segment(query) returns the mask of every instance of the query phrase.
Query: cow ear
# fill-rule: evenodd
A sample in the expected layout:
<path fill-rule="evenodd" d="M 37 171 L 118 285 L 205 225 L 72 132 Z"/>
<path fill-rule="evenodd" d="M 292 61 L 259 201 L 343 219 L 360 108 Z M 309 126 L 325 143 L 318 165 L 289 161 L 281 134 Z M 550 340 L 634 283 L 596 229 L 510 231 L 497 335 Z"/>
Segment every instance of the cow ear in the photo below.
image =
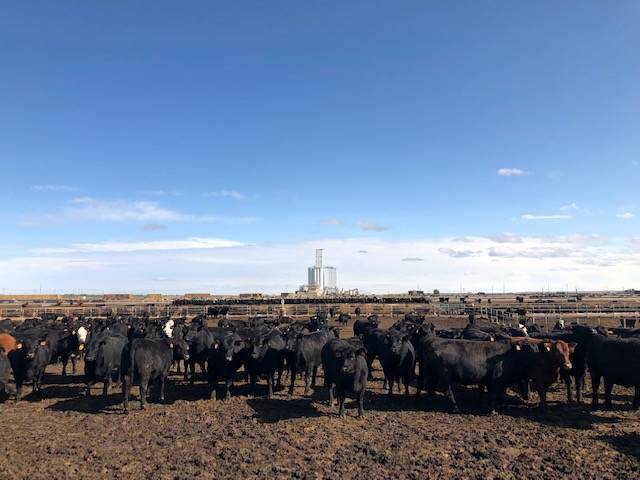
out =
<path fill-rule="evenodd" d="M 551 344 L 546 342 L 545 341 L 544 346 L 545 350 L 549 352 L 550 350 L 551 352 Z"/>

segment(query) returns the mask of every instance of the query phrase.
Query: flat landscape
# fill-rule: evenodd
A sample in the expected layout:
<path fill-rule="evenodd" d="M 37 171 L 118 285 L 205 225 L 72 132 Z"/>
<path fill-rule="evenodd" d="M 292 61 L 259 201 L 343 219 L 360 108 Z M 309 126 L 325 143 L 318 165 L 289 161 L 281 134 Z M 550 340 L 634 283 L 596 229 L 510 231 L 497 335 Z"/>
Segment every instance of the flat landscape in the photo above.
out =
<path fill-rule="evenodd" d="M 292 397 L 283 389 L 276 392 L 273 399 L 265 399 L 266 387 L 263 381 L 254 397 L 243 380 L 237 381 L 230 401 L 206 400 L 206 383 L 200 379 L 192 387 L 173 371 L 164 404 L 152 403 L 142 412 L 135 400 L 130 415 L 122 414 L 122 392 L 112 389 L 107 400 L 101 398 L 101 387 L 94 387 L 91 398 L 84 395 L 83 366 L 80 362 L 77 375 L 62 376 L 59 364 L 48 367 L 41 398 L 28 395 L 17 405 L 12 400 L 0 405 L 4 431 L 0 449 L 0 478 L 258 478 L 573 478 L 638 478 L 640 474 L 640 417 L 631 408 L 633 390 L 615 386 L 613 409 L 592 411 L 587 405 L 567 404 L 564 385 L 557 383 L 551 389 L 547 414 L 536 411 L 537 396 L 533 393 L 528 404 L 511 392 L 511 401 L 489 416 L 477 388 L 460 388 L 457 394 L 462 413 L 452 414 L 442 394 L 434 401 L 404 397 L 396 392 L 391 400 L 382 388 L 382 371 L 374 362 L 374 382 L 369 383 L 365 399 L 365 419 L 357 419 L 354 402 L 349 401 L 345 420 L 330 414 L 321 374 L 314 395 L 305 398 L 301 379 Z M 437 328 L 451 326 L 452 320 L 435 319 Z M 352 335 L 351 323 L 341 329 L 343 338 Z M 590 388 L 587 378 L 585 402 L 590 402 Z M 393 320 L 384 317 L 380 325 L 387 328 Z"/>

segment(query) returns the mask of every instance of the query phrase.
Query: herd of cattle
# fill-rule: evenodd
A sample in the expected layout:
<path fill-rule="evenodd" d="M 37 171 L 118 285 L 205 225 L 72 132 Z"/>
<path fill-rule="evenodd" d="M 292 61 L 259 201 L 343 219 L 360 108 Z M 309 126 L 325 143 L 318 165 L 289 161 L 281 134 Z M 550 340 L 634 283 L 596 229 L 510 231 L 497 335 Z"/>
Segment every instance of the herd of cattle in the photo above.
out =
<path fill-rule="evenodd" d="M 416 388 L 416 398 L 425 390 L 432 398 L 438 389 L 445 393 L 454 412 L 458 409 L 453 387 L 457 385 L 476 385 L 488 394 L 488 406 L 491 411 L 504 399 L 509 387 L 527 399 L 530 387 L 539 395 L 539 409 L 546 409 L 546 391 L 560 376 L 566 385 L 568 402 L 573 401 L 573 388 L 578 402 L 582 402 L 582 387 L 588 366 L 592 384 L 592 406 L 597 407 L 599 384 L 604 379 L 605 406 L 610 406 L 613 384 L 635 388 L 633 408 L 640 408 L 640 330 L 592 328 L 584 325 L 561 326 L 548 332 L 536 325 L 512 327 L 493 324 L 479 326 L 472 322 L 463 329 L 437 330 L 419 314 L 410 313 L 387 329 L 380 329 L 376 315 L 358 318 L 353 322 L 353 337 L 341 340 L 338 327 L 330 325 L 326 315 L 318 314 L 306 321 L 295 321 L 290 318 L 255 318 L 248 321 L 220 319 L 217 327 L 209 327 L 206 316 L 195 317 L 189 322 L 184 318 L 114 317 L 106 318 L 35 318 L 22 321 L 0 320 L 0 397 L 4 400 L 12 393 L 19 402 L 24 383 L 31 383 L 34 393 L 41 394 L 43 375 L 48 365 L 62 361 L 64 376 L 70 359 L 74 375 L 77 359 L 83 358 L 87 396 L 95 383 L 103 382 L 103 396 L 108 395 L 113 382 L 122 388 L 124 412 L 128 412 L 131 387 L 139 384 L 141 408 L 145 409 L 149 388 L 155 385 L 159 401 L 164 401 L 165 386 L 172 366 L 192 384 L 196 381 L 196 364 L 207 382 L 210 399 L 220 394 L 227 399 L 235 379 L 244 377 L 254 389 L 260 378 L 266 379 L 268 397 L 287 380 L 290 395 L 299 376 L 304 378 L 305 396 L 316 386 L 317 369 L 322 368 L 331 408 L 337 395 L 340 416 L 344 416 L 344 404 L 347 393 L 357 399 L 359 416 L 363 415 L 363 402 L 368 380 L 372 380 L 372 363 L 378 358 L 383 371 L 385 387 L 391 398 L 395 386 L 408 397 L 410 385 Z M 350 315 L 338 314 L 338 323 L 344 325 L 351 320 Z"/>

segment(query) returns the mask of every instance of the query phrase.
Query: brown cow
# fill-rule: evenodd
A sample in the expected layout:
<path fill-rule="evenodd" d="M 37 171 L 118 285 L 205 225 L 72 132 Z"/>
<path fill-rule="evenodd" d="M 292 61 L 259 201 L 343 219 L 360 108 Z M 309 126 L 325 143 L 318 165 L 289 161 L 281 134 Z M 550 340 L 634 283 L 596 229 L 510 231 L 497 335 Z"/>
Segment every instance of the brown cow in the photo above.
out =
<path fill-rule="evenodd" d="M 533 387 L 539 395 L 539 407 L 541 411 L 545 411 L 547 406 L 546 399 L 547 390 L 552 384 L 558 380 L 560 370 L 571 370 L 572 366 L 570 359 L 570 346 L 565 342 L 561 340 L 556 340 L 534 339 L 526 337 L 512 338 L 518 349 L 525 349 L 530 356 L 527 356 L 526 380 L 530 380 Z"/>
<path fill-rule="evenodd" d="M 8 334 L 4 333 L 0 333 L 0 349 L 4 350 L 4 352 L 8 355 L 13 351 L 17 349 L 18 342 L 16 341 L 14 337 Z"/>

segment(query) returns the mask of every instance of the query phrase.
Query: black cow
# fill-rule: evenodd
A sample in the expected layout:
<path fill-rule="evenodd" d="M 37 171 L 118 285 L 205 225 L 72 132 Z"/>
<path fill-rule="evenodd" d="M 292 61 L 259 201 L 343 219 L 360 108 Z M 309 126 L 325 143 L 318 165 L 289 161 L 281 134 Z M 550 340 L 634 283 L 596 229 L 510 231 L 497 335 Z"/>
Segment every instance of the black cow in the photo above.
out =
<path fill-rule="evenodd" d="M 494 337 L 489 333 L 484 332 L 477 326 L 473 324 L 468 324 L 463 330 L 461 334 L 461 338 L 468 340 L 483 341 L 493 341 Z"/>
<path fill-rule="evenodd" d="M 11 374 L 11 365 L 9 360 L 3 349 L 0 348 L 0 402 L 4 402 L 8 396 L 9 390 L 9 385 Z"/>
<path fill-rule="evenodd" d="M 308 395 L 311 393 L 309 385 L 310 376 L 312 377 L 311 388 L 315 388 L 317 371 L 321 363 L 321 354 L 322 348 L 327 341 L 338 336 L 335 329 L 324 328 L 319 331 L 306 334 L 298 334 L 296 341 L 296 354 L 294 363 L 291 366 L 291 381 L 289 389 L 289 395 L 293 394 L 295 383 L 295 378 L 298 371 L 304 371 L 304 377 L 305 385 L 304 394 Z"/>
<path fill-rule="evenodd" d="M 614 384 L 622 385 L 626 387 L 635 387 L 633 409 L 637 410 L 640 406 L 640 339 L 632 338 L 617 338 L 599 335 L 589 327 L 578 325 L 572 327 L 577 341 L 586 348 L 586 356 L 592 383 L 592 408 L 598 408 L 598 392 L 601 379 L 604 378 L 605 390 L 605 407 L 610 409 L 612 388 Z"/>
<path fill-rule="evenodd" d="M 518 381 L 521 371 L 521 367 L 517 361 L 518 347 L 508 342 L 483 342 L 464 340 L 456 340 L 442 339 L 429 334 L 420 338 L 419 357 L 419 376 L 416 395 L 420 396 L 420 390 L 426 385 L 428 393 L 433 396 L 438 386 L 442 386 L 450 402 L 454 413 L 459 411 L 452 388 L 454 384 L 487 386 L 490 395 L 491 405 L 493 409 L 498 399 L 502 397 L 507 386 Z"/>
<path fill-rule="evenodd" d="M 33 393 L 39 393 L 41 389 L 44 372 L 51 359 L 51 349 L 47 340 L 35 337 L 19 337 L 18 349 L 13 352 L 9 358 L 13 371 L 16 384 L 16 402 L 20 400 L 22 395 L 22 387 L 25 382 L 32 382 Z"/>
<path fill-rule="evenodd" d="M 128 414 L 129 400 L 132 385 L 136 384 L 140 385 L 140 395 L 141 409 L 145 409 L 147 401 L 147 390 L 153 384 L 158 384 L 159 401 L 164 402 L 164 388 L 173 359 L 171 339 L 143 339 L 134 339 L 128 343 L 122 351 L 121 364 L 121 377 L 124 400 L 124 412 Z"/>
<path fill-rule="evenodd" d="M 268 390 L 267 398 L 271 398 L 273 394 L 273 390 L 275 386 L 275 371 L 279 372 L 278 382 L 280 382 L 284 365 L 285 342 L 282 336 L 278 330 L 274 328 L 269 333 L 258 333 L 252 336 L 249 340 L 249 353 L 245 364 L 245 368 L 249 375 L 251 380 L 251 384 L 254 390 L 259 376 L 265 375 L 267 380 Z"/>
<path fill-rule="evenodd" d="M 77 358 L 79 354 L 81 345 L 78 338 L 76 330 L 71 331 L 65 330 L 50 330 L 47 334 L 46 338 L 50 345 L 51 351 L 51 361 L 54 362 L 60 357 L 63 366 L 61 375 L 66 376 L 66 370 L 69 359 L 71 359 L 72 367 L 72 373 L 76 375 L 76 368 Z"/>
<path fill-rule="evenodd" d="M 114 379 L 117 383 L 116 388 L 119 386 L 120 378 L 120 370 L 122 354 L 124 348 L 128 342 L 127 338 L 119 335 L 113 335 L 103 334 L 94 344 L 93 341 L 88 348 L 85 357 L 85 380 L 87 385 L 86 396 L 90 395 L 90 389 L 93 384 L 97 382 L 103 382 L 103 396 L 107 397 L 109 389 Z"/>
<path fill-rule="evenodd" d="M 378 357 L 383 348 L 384 340 L 389 330 L 374 328 L 368 328 L 363 332 L 362 337 L 366 350 L 366 356 L 368 371 L 368 380 L 373 380 L 372 369 L 372 364 L 376 357 Z"/>
<path fill-rule="evenodd" d="M 340 313 L 337 320 L 340 325 L 346 326 L 351 318 L 350 314 Z"/>
<path fill-rule="evenodd" d="M 408 322 L 419 325 L 423 324 L 425 320 L 425 316 L 416 312 L 412 312 L 405 314 L 404 317 L 405 322 Z"/>
<path fill-rule="evenodd" d="M 405 390 L 405 395 L 409 396 L 409 386 L 413 377 L 415 366 L 415 353 L 414 348 L 410 340 L 411 335 L 394 330 L 389 330 L 384 339 L 379 352 L 380 360 L 388 386 L 388 392 L 390 396 L 392 395 L 394 383 L 397 379 L 399 390 L 401 379 L 404 384 Z"/>
<path fill-rule="evenodd" d="M 225 337 L 215 339 L 209 351 L 208 364 L 208 382 L 210 398 L 215 400 L 217 385 L 222 380 L 225 384 L 225 399 L 230 399 L 230 388 L 233 384 L 234 375 L 244 363 L 247 351 L 247 343 L 236 333 L 230 332 Z"/>
<path fill-rule="evenodd" d="M 215 339 L 215 333 L 219 330 L 224 332 L 229 331 L 222 328 L 214 329 L 210 329 L 205 326 L 199 326 L 193 323 L 184 337 L 188 345 L 188 352 L 189 358 L 188 362 L 190 373 L 190 383 L 193 384 L 195 380 L 195 365 L 198 364 L 202 373 L 206 373 L 206 362 L 208 358 L 208 352 Z"/>
<path fill-rule="evenodd" d="M 373 315 L 365 319 L 356 319 L 353 325 L 354 336 L 358 336 L 364 334 L 368 330 L 377 328 L 379 324 L 377 316 Z"/>
<path fill-rule="evenodd" d="M 336 389 L 339 405 L 339 416 L 344 417 L 344 404 L 347 392 L 353 392 L 358 398 L 358 416 L 362 417 L 364 413 L 363 403 L 368 374 L 368 370 L 364 348 L 356 346 L 351 341 L 336 339 L 331 339 L 324 345 L 321 353 L 324 376 L 324 386 L 329 389 L 329 401 L 330 413 L 333 406 L 334 388 Z"/>

